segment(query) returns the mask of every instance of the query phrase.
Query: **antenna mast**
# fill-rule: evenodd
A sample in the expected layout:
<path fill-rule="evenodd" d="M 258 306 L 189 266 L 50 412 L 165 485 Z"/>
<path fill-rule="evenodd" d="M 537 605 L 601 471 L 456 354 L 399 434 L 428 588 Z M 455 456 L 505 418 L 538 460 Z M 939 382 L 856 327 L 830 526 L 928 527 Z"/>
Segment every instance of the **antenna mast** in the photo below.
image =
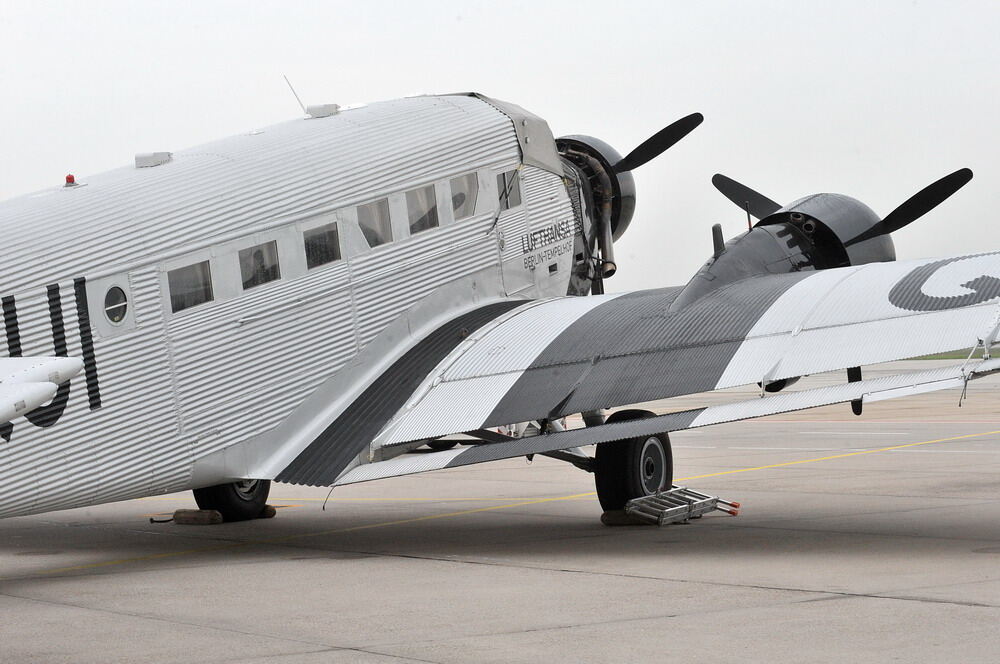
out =
<path fill-rule="evenodd" d="M 306 107 L 303 103 L 286 75 L 282 75 L 285 81 L 295 98 L 302 110 L 304 114 L 308 115 Z"/>

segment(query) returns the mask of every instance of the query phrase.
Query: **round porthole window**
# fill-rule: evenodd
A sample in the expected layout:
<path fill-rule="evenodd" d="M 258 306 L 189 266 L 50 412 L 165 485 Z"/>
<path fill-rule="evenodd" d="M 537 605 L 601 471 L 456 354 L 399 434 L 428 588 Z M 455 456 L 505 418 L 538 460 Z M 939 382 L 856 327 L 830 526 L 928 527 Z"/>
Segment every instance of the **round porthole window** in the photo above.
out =
<path fill-rule="evenodd" d="M 120 324 L 126 317 L 128 305 L 126 296 L 124 292 L 120 287 L 114 286 L 108 290 L 105 299 L 105 314 L 109 321 L 114 324 Z"/>

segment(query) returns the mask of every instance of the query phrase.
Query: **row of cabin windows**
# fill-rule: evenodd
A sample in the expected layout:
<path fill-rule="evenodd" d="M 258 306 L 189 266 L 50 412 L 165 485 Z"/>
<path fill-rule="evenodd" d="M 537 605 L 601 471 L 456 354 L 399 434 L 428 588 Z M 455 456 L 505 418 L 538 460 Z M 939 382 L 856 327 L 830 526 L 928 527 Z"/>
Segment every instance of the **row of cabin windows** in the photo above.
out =
<path fill-rule="evenodd" d="M 202 262 L 168 271 L 167 277 L 171 308 L 174 313 L 214 300 L 210 264 L 207 260 Z M 277 241 L 269 242 L 240 250 L 238 256 L 243 289 L 247 290 L 281 278 Z M 341 260 L 342 253 L 337 222 L 303 232 L 307 270 Z M 357 207 L 358 222 L 364 238 L 371 249 L 393 241 L 388 198 L 383 198 Z M 409 227 L 411 235 L 438 227 L 439 221 L 435 185 L 429 185 L 405 192 Z M 457 221 L 467 218 L 475 212 L 479 189 L 478 177 L 475 172 L 450 179 L 453 217 Z M 501 210 L 507 210 L 522 203 L 517 169 L 497 175 L 498 195 Z"/>

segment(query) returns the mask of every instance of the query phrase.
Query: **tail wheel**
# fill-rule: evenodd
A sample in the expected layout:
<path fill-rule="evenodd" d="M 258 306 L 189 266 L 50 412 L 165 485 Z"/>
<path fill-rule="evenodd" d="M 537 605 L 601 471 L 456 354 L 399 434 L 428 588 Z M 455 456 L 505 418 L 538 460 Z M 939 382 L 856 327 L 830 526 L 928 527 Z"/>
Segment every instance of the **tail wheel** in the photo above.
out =
<path fill-rule="evenodd" d="M 270 486 L 270 480 L 243 480 L 243 481 L 201 488 L 193 491 L 196 502 L 200 509 L 219 511 L 226 522 L 244 520 L 257 518 L 265 508 Z"/>
<path fill-rule="evenodd" d="M 622 510 L 629 500 L 649 495 L 671 487 L 673 476 L 672 453 L 668 433 L 661 433 L 626 440 L 598 444 L 595 457 L 595 483 L 600 504 L 605 511 Z M 627 410 L 614 413 L 608 419 L 607 423 L 654 417 L 652 412 L 640 410 Z"/>

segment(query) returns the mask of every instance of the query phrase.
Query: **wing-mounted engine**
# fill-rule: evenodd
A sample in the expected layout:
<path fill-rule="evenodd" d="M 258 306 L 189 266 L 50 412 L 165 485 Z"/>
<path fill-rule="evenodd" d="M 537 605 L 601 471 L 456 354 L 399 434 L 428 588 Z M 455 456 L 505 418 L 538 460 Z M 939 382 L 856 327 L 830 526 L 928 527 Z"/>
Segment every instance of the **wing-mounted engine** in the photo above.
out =
<path fill-rule="evenodd" d="M 648 162 L 669 148 L 704 121 L 701 114 L 694 113 L 669 125 L 642 143 L 623 158 L 615 149 L 600 139 L 583 135 L 566 136 L 556 140 L 556 147 L 569 174 L 571 198 L 580 204 L 574 206 L 577 210 L 579 231 L 574 252 L 576 256 L 583 256 L 586 260 L 578 261 L 569 288 L 569 295 L 584 295 L 590 292 L 597 294 L 604 293 L 603 280 L 612 276 L 617 270 L 613 245 L 624 233 L 632 219 L 635 208 L 635 183 L 631 171 Z"/>
<path fill-rule="evenodd" d="M 859 241 L 851 242 L 881 224 L 881 220 L 871 208 L 856 199 L 840 194 L 823 193 L 800 199 L 761 219 L 756 226 L 782 225 L 799 236 L 807 247 L 812 260 L 812 269 L 822 269 L 896 260 L 895 249 L 890 234 L 878 233 Z"/>
<path fill-rule="evenodd" d="M 770 273 L 777 274 L 892 261 L 896 258 L 891 234 L 919 218 L 952 195 L 972 179 L 972 171 L 966 168 L 945 176 L 917 193 L 884 218 L 880 218 L 871 208 L 856 199 L 841 194 L 821 193 L 802 198 L 786 206 L 782 206 L 763 195 L 723 175 L 715 175 L 712 180 L 717 189 L 747 213 L 759 220 L 750 230 L 721 246 L 717 239 L 714 255 L 699 271 L 672 305 L 673 310 L 683 308 L 717 288 L 751 276 Z"/>

